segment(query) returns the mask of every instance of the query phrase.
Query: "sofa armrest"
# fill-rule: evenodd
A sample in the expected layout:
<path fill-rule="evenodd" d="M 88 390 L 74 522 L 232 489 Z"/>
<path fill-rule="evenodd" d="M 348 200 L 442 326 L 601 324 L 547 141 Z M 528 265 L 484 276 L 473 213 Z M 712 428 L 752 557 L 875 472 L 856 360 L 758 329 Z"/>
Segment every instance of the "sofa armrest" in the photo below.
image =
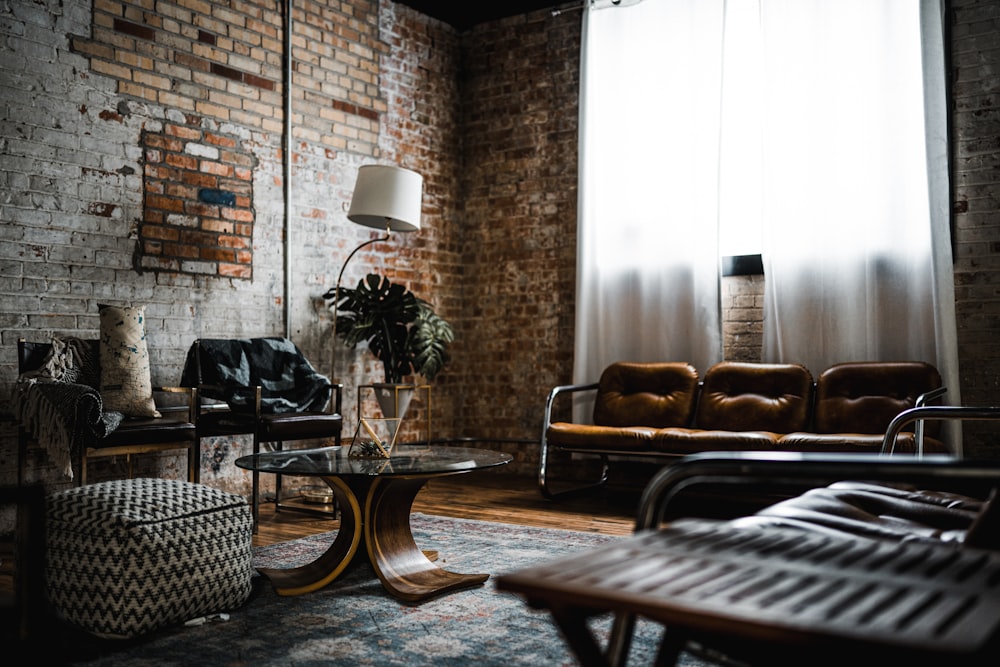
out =
<path fill-rule="evenodd" d="M 646 486 L 640 500 L 636 523 L 636 531 L 656 527 L 673 514 L 674 505 L 686 494 L 701 488 L 723 486 L 732 491 L 726 495 L 736 504 L 740 492 L 765 486 L 790 498 L 806 490 L 844 480 L 867 480 L 921 485 L 930 488 L 983 496 L 1000 483 L 1000 462 L 966 460 L 940 455 L 919 457 L 910 455 L 882 456 L 866 454 L 800 453 L 780 452 L 710 452 L 687 456 L 657 473 Z"/>
<path fill-rule="evenodd" d="M 552 413 L 557 400 L 561 396 L 570 396 L 577 393 L 587 391 L 596 391 L 599 387 L 599 382 L 586 383 L 556 386 L 548 393 L 543 414 L 543 421 L 541 429 L 538 476 L 539 488 L 544 497 L 551 500 L 558 495 L 548 488 L 548 460 L 549 448 L 547 434 L 552 421 Z M 606 477 L 606 467 L 597 485 L 602 484 Z M 588 485 L 582 488 L 590 488 L 596 485 Z"/>
<path fill-rule="evenodd" d="M 564 385 L 554 387 L 549 393 L 545 405 L 543 417 L 543 424 L 542 437 L 543 443 L 545 438 L 545 433 L 552 422 L 552 413 L 558 397 L 565 395 L 570 395 L 585 391 L 596 391 L 600 385 L 596 382 L 591 383 Z"/>
<path fill-rule="evenodd" d="M 893 454 L 897 437 L 904 427 L 910 423 L 917 422 L 916 432 L 918 448 L 918 457 L 922 452 L 922 421 L 927 420 L 938 420 L 942 421 L 959 420 L 1000 420 L 1000 407 L 952 406 L 923 405 L 902 411 L 890 422 L 885 434 L 881 450 L 881 454 Z"/>
<path fill-rule="evenodd" d="M 947 393 L 947 386 L 942 386 L 919 395 L 914 403 L 914 407 L 921 407 L 929 404 Z M 924 449 L 924 440 L 925 426 L 923 420 L 917 420 L 914 429 L 914 439 L 916 447 L 916 451 L 918 455 L 923 455 Z M 885 442 L 883 441 L 882 453 L 886 453 Z M 960 452 L 952 452 L 961 457 Z"/>
<path fill-rule="evenodd" d="M 915 407 L 920 407 L 928 404 L 932 401 L 946 394 L 948 390 L 946 386 L 942 386 L 924 393 L 917 397 L 915 403 Z"/>

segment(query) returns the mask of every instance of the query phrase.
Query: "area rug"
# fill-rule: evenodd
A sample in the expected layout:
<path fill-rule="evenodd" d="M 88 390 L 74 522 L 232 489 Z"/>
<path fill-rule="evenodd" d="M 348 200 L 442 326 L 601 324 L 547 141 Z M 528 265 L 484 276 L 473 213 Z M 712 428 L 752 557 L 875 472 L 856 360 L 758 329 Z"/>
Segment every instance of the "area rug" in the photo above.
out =
<path fill-rule="evenodd" d="M 368 564 L 353 567 L 326 588 L 302 596 L 282 597 L 275 594 L 266 580 L 256 576 L 253 597 L 239 609 L 193 624 L 169 629 L 123 644 L 103 644 L 87 658 L 71 664 L 131 666 L 217 665 L 231 667 L 255 665 L 448 666 L 569 666 L 577 664 L 548 613 L 529 608 L 519 596 L 496 590 L 492 578 L 479 587 L 454 592 L 411 606 L 388 595 Z M 415 514 L 410 525 L 419 548 L 439 551 L 439 566 L 456 572 L 501 574 L 618 539 L 611 536 Z M 289 567 L 309 562 L 325 550 L 334 536 L 332 532 L 256 549 L 254 567 Z M 661 631 L 657 626 L 640 622 L 628 664 L 653 665 Z M 611 618 L 595 619 L 594 628 L 606 638 Z M 683 667 L 703 667 L 707 664 L 685 654 Z"/>

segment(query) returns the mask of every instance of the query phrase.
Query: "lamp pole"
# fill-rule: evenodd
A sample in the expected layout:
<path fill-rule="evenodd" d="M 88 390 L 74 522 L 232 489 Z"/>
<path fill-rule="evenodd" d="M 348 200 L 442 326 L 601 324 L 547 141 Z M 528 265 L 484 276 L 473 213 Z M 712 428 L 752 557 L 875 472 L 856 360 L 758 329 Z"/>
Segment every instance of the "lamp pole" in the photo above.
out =
<path fill-rule="evenodd" d="M 333 306 L 332 340 L 331 371 L 331 381 L 336 383 L 336 332 L 339 301 L 339 296 L 343 275 L 347 266 L 350 261 L 358 251 L 367 246 L 382 241 L 388 241 L 391 236 L 391 230 L 387 224 L 385 235 L 365 241 L 353 249 L 344 262 L 338 275 L 335 288 Z"/>

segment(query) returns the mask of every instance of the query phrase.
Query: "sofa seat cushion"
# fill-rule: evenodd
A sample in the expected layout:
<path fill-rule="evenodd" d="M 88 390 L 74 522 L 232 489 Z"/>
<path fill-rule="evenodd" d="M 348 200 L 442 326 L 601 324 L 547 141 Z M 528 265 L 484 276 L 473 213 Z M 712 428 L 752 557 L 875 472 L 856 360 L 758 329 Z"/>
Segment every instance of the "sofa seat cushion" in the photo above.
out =
<path fill-rule="evenodd" d="M 706 430 L 682 428 L 666 428 L 656 430 L 652 438 L 651 448 L 656 452 L 683 455 L 707 451 L 734 451 L 745 450 L 762 451 L 773 450 L 777 448 L 781 434 L 764 431 L 744 431 Z"/>
<path fill-rule="evenodd" d="M 900 453 L 913 454 L 917 453 L 916 438 L 912 432 L 903 432 L 897 435 L 894 450 L 890 453 Z M 947 445 L 939 439 L 930 436 L 925 433 L 923 441 L 923 454 L 939 454 L 952 455 L 951 451 Z M 879 436 L 880 442 L 883 436 Z"/>
<path fill-rule="evenodd" d="M 241 606 L 250 595 L 252 575 L 252 521 L 249 506 L 244 497 L 186 481 L 156 479 L 130 479 L 87 485 L 49 494 L 46 512 L 47 552 L 47 593 L 55 613 L 65 620 L 99 637 L 130 638 L 159 628 Z"/>
<path fill-rule="evenodd" d="M 94 443 L 97 448 L 144 444 L 170 443 L 177 442 L 194 442 L 197 436 L 195 425 L 188 420 L 188 413 L 186 409 L 178 412 L 172 412 L 168 409 L 163 411 L 163 416 L 159 418 L 140 418 L 123 420 L 117 429 L 104 438 Z"/>
<path fill-rule="evenodd" d="M 550 425 L 547 431 L 547 441 L 550 446 L 571 450 L 585 451 L 632 452 L 651 452 L 651 443 L 656 429 L 649 427 L 621 427 L 588 425 L 563 422 L 557 422 Z"/>
<path fill-rule="evenodd" d="M 331 432 L 340 429 L 342 422 L 342 415 L 335 413 L 322 413 L 310 412 L 308 413 L 286 413 L 261 415 L 260 422 L 260 436 L 262 441 L 270 441 L 293 440 L 329 437 Z"/>
<path fill-rule="evenodd" d="M 233 435 L 253 433 L 256 427 L 256 415 L 243 413 L 233 412 L 223 405 L 223 409 L 202 411 L 198 416 L 198 429 L 202 434 L 215 435 Z"/>
<path fill-rule="evenodd" d="M 880 453 L 884 436 L 880 434 L 848 433 L 819 433 L 797 432 L 783 435 L 778 442 L 777 449 L 783 451 L 808 452 L 865 453 Z M 895 453 L 916 453 L 915 436 L 910 432 L 904 432 L 897 437 Z M 937 439 L 924 436 L 924 454 L 950 454 L 947 446 Z"/>
<path fill-rule="evenodd" d="M 903 541 L 917 540 L 961 544 L 983 507 L 983 500 L 945 492 L 920 490 L 911 486 L 848 481 L 810 490 L 796 497 L 774 504 L 749 517 L 733 520 L 736 524 L 744 526 L 778 526 L 799 528 L 816 531 Z"/>

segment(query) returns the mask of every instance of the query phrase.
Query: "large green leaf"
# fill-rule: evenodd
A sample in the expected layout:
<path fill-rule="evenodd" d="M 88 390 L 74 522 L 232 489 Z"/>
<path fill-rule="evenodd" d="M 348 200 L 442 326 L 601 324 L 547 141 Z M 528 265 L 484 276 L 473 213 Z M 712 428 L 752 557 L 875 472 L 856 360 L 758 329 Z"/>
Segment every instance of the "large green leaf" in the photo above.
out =
<path fill-rule="evenodd" d="M 419 373 L 429 380 L 433 379 L 447 363 L 450 359 L 446 348 L 454 339 L 454 333 L 449 323 L 436 314 L 426 302 L 420 301 L 420 307 L 418 316 L 409 332 L 408 347 L 411 355 L 414 372 Z"/>
<path fill-rule="evenodd" d="M 359 282 L 356 288 L 340 288 L 339 293 L 337 328 L 336 335 L 352 348 L 365 341 L 373 355 L 383 363 L 385 382 L 399 383 L 410 373 L 419 373 L 430 381 L 449 361 L 447 347 L 454 339 L 454 334 L 449 324 L 434 313 L 430 306 L 404 287 L 376 274 L 369 274 Z M 323 295 L 327 299 L 337 299 L 337 291 L 333 288 Z"/>

